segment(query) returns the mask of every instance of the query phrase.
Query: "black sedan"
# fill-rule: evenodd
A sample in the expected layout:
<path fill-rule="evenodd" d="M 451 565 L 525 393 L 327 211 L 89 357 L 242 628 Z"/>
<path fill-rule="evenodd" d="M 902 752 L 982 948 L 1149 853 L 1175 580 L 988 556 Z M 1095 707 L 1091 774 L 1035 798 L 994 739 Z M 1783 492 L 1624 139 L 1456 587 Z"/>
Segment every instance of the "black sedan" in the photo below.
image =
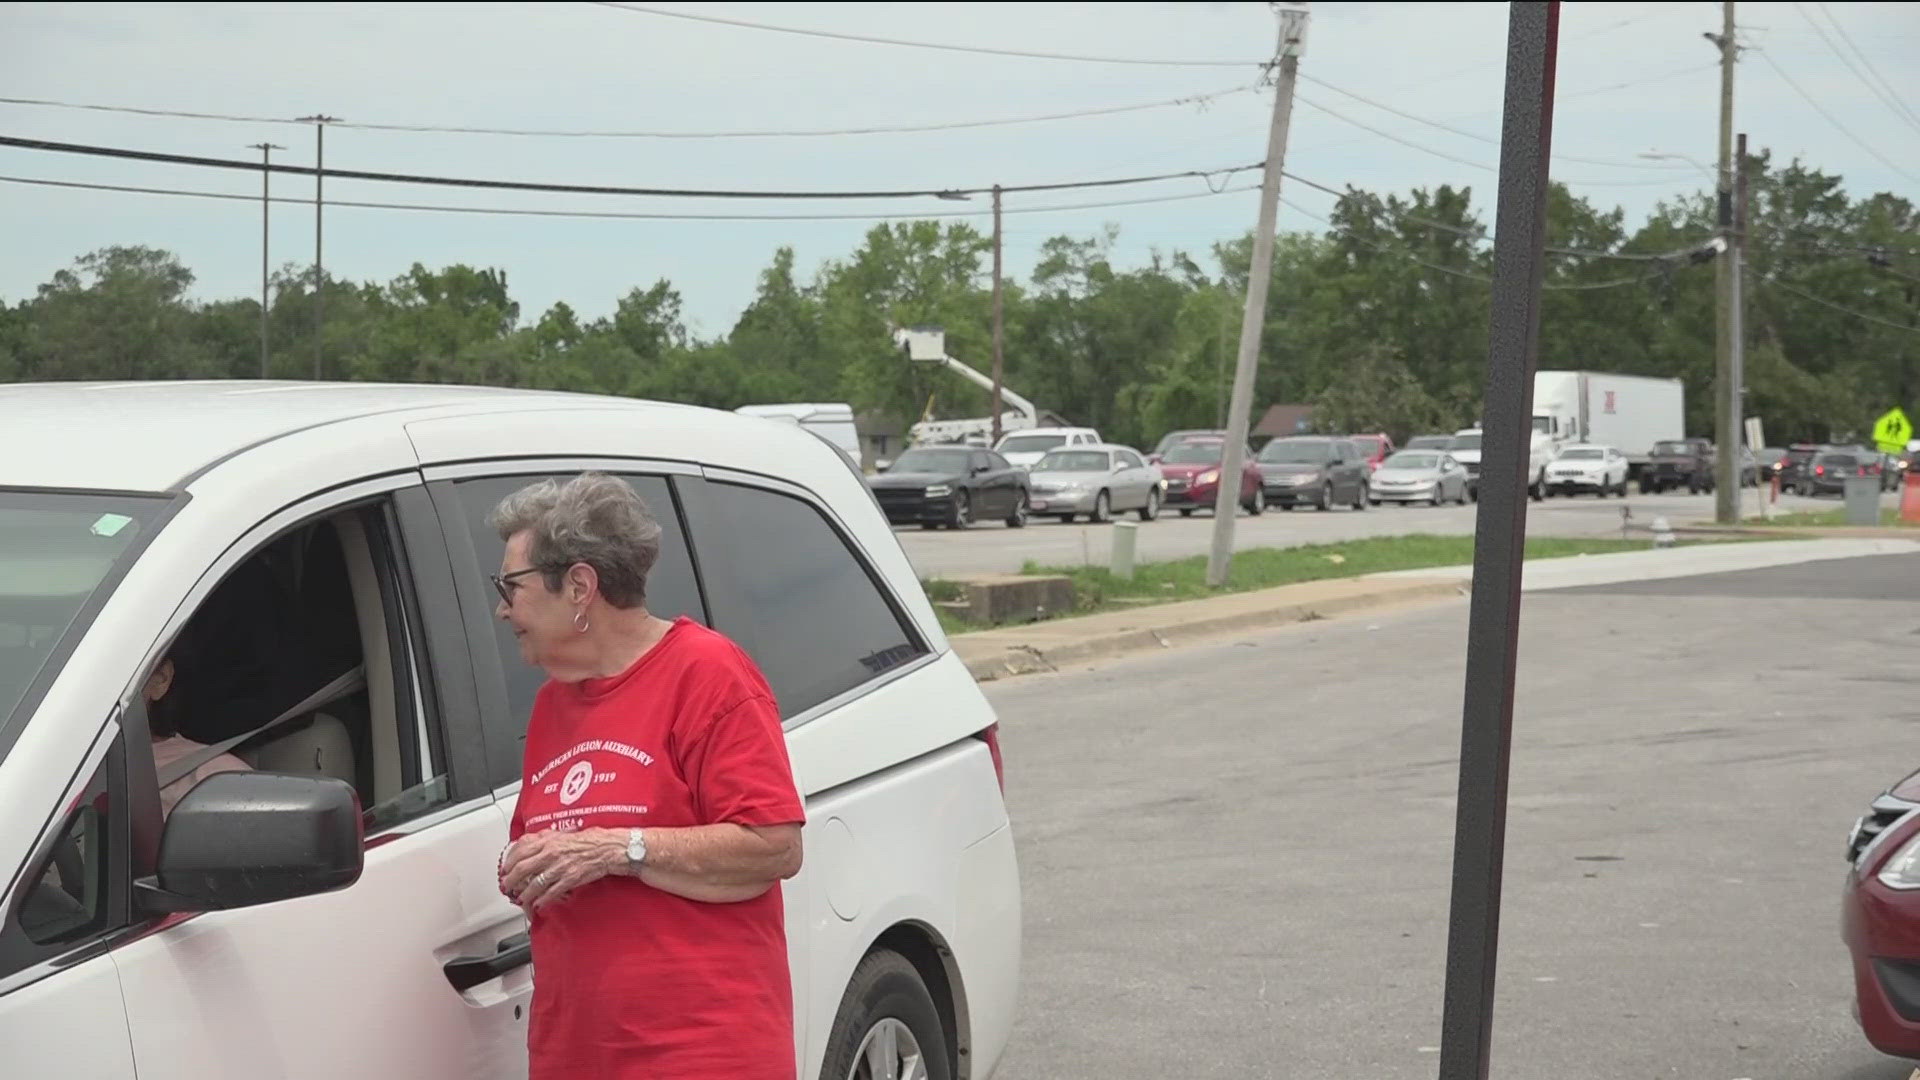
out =
<path fill-rule="evenodd" d="M 1027 523 L 1029 496 L 1026 474 L 990 450 L 963 447 L 921 447 L 906 451 L 881 475 L 869 477 L 867 483 L 891 524 L 918 524 L 925 528 L 965 528 L 976 520 L 1000 520 L 1017 529 Z"/>

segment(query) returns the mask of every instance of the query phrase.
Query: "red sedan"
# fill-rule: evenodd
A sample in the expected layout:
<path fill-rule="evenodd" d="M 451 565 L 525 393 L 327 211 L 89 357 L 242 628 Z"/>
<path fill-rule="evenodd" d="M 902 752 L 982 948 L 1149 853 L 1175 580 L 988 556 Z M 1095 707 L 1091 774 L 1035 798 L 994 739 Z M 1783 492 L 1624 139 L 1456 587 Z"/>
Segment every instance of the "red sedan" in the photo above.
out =
<path fill-rule="evenodd" d="M 1869 812 L 1856 822 L 1847 846 L 1850 866 L 1843 895 L 1842 935 L 1851 953 L 1855 986 L 1855 1014 L 1868 1041 L 1883 1053 L 1920 1060 L 1920 775 L 1917 771 L 1873 801 Z"/>
<path fill-rule="evenodd" d="M 1196 509 L 1214 509 L 1221 481 L 1220 475 L 1225 443 L 1221 441 L 1196 439 L 1175 444 L 1167 449 L 1159 464 L 1166 486 L 1163 507 L 1177 509 L 1182 516 L 1191 516 Z M 1239 502 L 1252 515 L 1262 514 L 1266 504 L 1260 472 L 1249 449 L 1243 456 Z"/>

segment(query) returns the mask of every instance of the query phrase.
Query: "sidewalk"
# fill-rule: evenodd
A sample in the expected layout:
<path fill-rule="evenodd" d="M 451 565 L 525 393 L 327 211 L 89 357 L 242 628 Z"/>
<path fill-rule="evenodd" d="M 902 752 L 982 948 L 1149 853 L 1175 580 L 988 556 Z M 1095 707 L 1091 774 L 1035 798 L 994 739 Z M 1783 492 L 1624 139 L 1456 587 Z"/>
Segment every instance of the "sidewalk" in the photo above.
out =
<path fill-rule="evenodd" d="M 1270 627 L 1391 604 L 1458 597 L 1468 593 L 1468 581 L 1442 571 L 1384 580 L 1379 577 L 1329 579 L 1202 599 L 1163 604 L 956 635 L 949 640 L 977 681 L 1055 670 L 1062 665 L 1112 656 L 1141 649 L 1168 647 L 1207 635 Z"/>
<path fill-rule="evenodd" d="M 1266 628 L 1372 608 L 1461 597 L 1470 594 L 1473 567 L 1465 565 L 1313 581 L 1268 589 L 955 635 L 949 642 L 979 682 L 1057 669 L 1062 666 L 1147 649 L 1171 647 L 1211 635 Z M 1912 554 L 1920 574 L 1920 542 L 1914 539 L 1840 538 L 1709 545 L 1530 560 L 1523 565 L 1523 591 L 1534 591 L 1755 569 L 1820 560 L 1891 554 Z"/>

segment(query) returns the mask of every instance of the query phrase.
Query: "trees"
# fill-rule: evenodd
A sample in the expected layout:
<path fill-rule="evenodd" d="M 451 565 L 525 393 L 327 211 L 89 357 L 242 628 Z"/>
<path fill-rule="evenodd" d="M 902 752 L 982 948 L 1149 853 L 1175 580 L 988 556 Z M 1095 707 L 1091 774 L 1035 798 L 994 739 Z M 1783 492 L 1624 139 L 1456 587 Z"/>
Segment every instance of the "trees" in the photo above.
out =
<path fill-rule="evenodd" d="M 627 290 L 604 317 L 584 318 L 567 302 L 526 320 L 501 270 L 417 265 L 385 284 L 326 279 L 326 377 L 524 386 L 644 396 L 722 408 L 772 401 L 839 400 L 896 419 L 985 415 L 988 393 L 948 372 L 905 363 L 890 336 L 894 326 L 940 324 L 953 354 L 984 371 L 991 360 L 990 239 L 969 224 L 914 221 L 875 226 L 852 252 L 804 272 L 790 246 L 775 247 L 751 300 L 723 338 L 696 341 L 686 328 L 681 294 L 665 279 Z M 1278 236 L 1254 394 L 1255 412 L 1274 402 L 1314 402 L 1323 424 L 1396 433 L 1456 427 L 1478 416 L 1485 371 L 1493 239 L 1468 189 L 1442 186 L 1399 193 L 1346 192 L 1323 232 Z M 1920 412 L 1920 221 L 1912 202 L 1890 193 L 1851 197 L 1838 176 L 1759 152 L 1746 161 L 1753 201 L 1747 248 L 1747 407 L 1777 440 L 1853 438 L 1892 404 Z M 1031 277 L 1005 286 L 1006 384 L 1046 409 L 1140 446 L 1169 429 L 1224 423 L 1252 247 L 1247 235 L 1213 244 L 1204 263 L 1176 250 L 1123 264 L 1112 227 L 1047 239 Z M 1550 255 L 1542 307 L 1540 365 L 1679 377 L 1687 384 L 1689 433 L 1712 432 L 1715 326 L 1713 268 L 1674 256 L 1714 236 L 1714 205 L 1708 192 L 1670 200 L 1631 230 L 1622 214 L 1554 185 L 1547 210 Z M 0 379 L 251 377 L 259 372 L 257 301 L 191 298 L 193 274 L 167 251 L 114 246 L 83 256 L 22 302 L 0 305 Z M 315 304 L 310 270 L 292 265 L 276 275 L 269 314 L 274 378 L 311 377 Z"/>

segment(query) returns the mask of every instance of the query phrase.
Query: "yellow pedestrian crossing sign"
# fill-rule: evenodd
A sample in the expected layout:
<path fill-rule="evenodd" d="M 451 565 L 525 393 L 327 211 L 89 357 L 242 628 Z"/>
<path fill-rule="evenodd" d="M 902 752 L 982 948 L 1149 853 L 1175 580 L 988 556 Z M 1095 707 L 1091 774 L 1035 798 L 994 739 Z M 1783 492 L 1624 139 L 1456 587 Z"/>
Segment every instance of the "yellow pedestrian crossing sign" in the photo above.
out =
<path fill-rule="evenodd" d="M 1913 428 L 1909 419 L 1902 409 L 1896 407 L 1879 418 L 1873 429 L 1873 436 L 1881 452 L 1891 454 L 1899 453 L 1905 450 L 1909 439 L 1913 438 Z"/>

